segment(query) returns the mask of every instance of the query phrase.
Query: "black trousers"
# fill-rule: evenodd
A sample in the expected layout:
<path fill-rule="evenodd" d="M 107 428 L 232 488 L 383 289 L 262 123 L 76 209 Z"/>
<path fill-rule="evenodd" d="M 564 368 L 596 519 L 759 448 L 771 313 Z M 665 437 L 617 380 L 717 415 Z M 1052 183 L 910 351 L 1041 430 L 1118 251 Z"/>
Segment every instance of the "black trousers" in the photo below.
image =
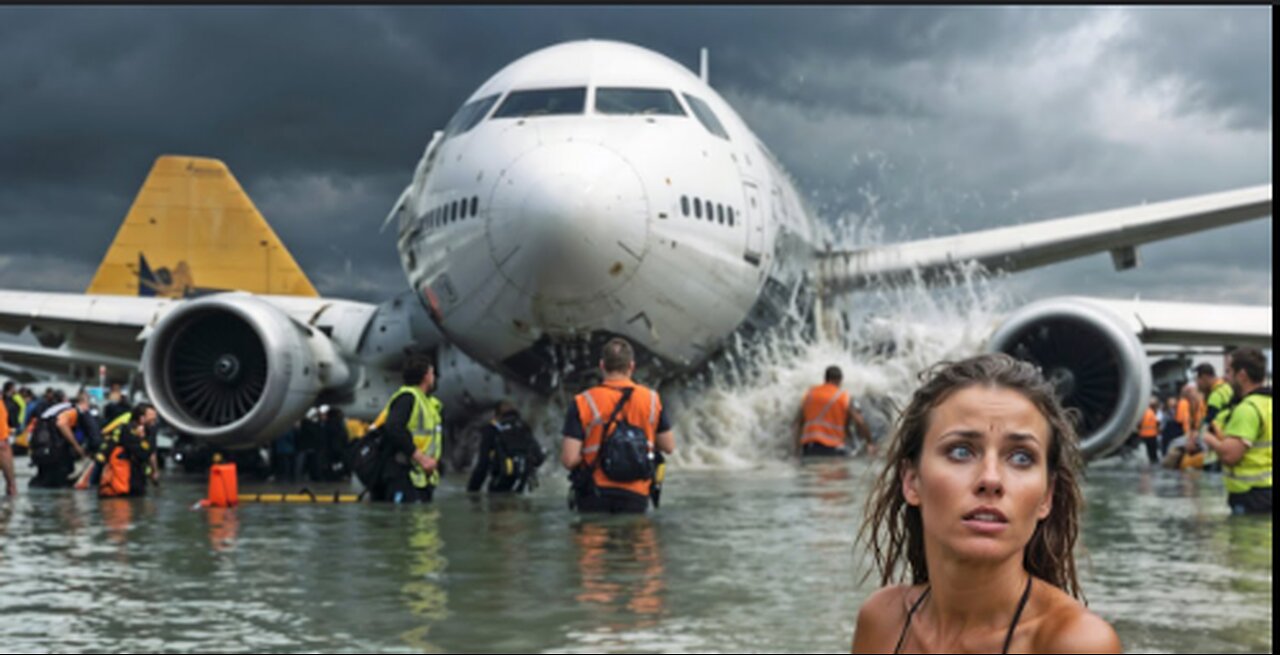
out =
<path fill-rule="evenodd" d="M 37 473 L 29 482 L 30 488 L 68 488 L 74 486 L 75 481 L 67 478 L 75 472 L 74 462 L 69 460 L 62 460 L 37 467 Z"/>
<path fill-rule="evenodd" d="M 626 491 L 611 489 L 596 489 L 594 493 L 588 492 L 575 494 L 575 507 L 579 513 L 638 514 L 647 512 L 649 501 L 648 497 Z"/>
<path fill-rule="evenodd" d="M 1253 488 L 1249 492 L 1241 494 L 1229 494 L 1228 503 L 1234 515 L 1257 514 L 1272 514 L 1272 488 Z"/>
<path fill-rule="evenodd" d="M 1145 438 L 1141 439 L 1146 448 L 1147 454 L 1151 465 L 1155 465 L 1159 463 L 1160 459 L 1159 454 L 1159 447 L 1158 438 L 1153 437 L 1151 438 Z"/>
<path fill-rule="evenodd" d="M 809 443 L 802 446 L 802 456 L 807 457 L 848 457 L 849 451 L 844 448 L 834 448 L 817 443 Z"/>

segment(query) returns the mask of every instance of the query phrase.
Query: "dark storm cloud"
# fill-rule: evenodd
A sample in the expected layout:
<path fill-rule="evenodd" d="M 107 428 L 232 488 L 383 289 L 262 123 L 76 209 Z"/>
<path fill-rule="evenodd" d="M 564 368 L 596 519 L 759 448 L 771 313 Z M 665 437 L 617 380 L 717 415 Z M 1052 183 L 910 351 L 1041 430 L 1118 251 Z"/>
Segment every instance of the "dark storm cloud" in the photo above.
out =
<path fill-rule="evenodd" d="M 1271 17 L 1269 8 L 1232 9 L 747 7 L 484 7 L 374 8 L 4 8 L 0 18 L 0 286 L 79 291 L 87 281 L 157 154 L 201 154 L 224 159 L 323 293 L 373 300 L 404 288 L 391 234 L 377 231 L 430 137 L 472 90 L 506 63 L 537 48 L 572 38 L 614 38 L 647 46 L 696 69 L 699 46 L 712 49 L 711 79 L 793 174 L 823 216 L 857 226 L 872 221 L 887 239 L 943 233 L 1101 209 L 1271 180 Z M 1265 296 L 1270 297 L 1269 224 L 1259 224 L 1154 246 L 1141 272 L 1116 276 L 1094 259 L 1021 275 L 1030 291 L 1081 281 L 1067 292 L 1099 293 L 1113 286 L 1187 297 L 1198 270 L 1178 247 L 1226 252 L 1244 242 L 1242 274 L 1265 275 Z"/>
<path fill-rule="evenodd" d="M 1139 83 L 1173 85 L 1180 98 L 1180 111 L 1220 113 L 1234 126 L 1246 129 L 1267 129 L 1272 122 L 1272 86 L 1261 82 L 1273 78 L 1272 25 L 1270 11 L 1255 7 L 1221 7 L 1209 11 L 1188 7 L 1161 7 L 1135 13 L 1131 18 L 1133 27 L 1115 45 L 1116 54 L 1130 60 L 1140 71 Z M 1193 44 L 1203 44 L 1209 47 L 1197 47 Z"/>

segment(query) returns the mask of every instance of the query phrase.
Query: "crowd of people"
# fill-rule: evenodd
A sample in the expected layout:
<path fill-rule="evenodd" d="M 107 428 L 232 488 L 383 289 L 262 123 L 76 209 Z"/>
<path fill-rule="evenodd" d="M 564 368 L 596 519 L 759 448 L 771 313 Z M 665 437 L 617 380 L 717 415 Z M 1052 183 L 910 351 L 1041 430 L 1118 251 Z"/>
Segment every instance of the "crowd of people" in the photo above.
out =
<path fill-rule="evenodd" d="M 1164 398 L 1152 397 L 1139 425 L 1137 436 L 1144 446 L 1150 464 L 1172 469 L 1223 472 L 1230 508 L 1236 513 L 1271 513 L 1271 388 L 1266 385 L 1266 356 L 1257 349 L 1243 348 L 1230 353 L 1224 376 L 1219 377 L 1213 364 L 1201 364 L 1194 369 L 1194 381 L 1187 383 L 1178 394 Z"/>
<path fill-rule="evenodd" d="M 4 476 L 6 496 L 15 496 L 18 491 L 14 457 L 28 454 L 36 471 L 29 484 L 33 488 L 97 488 L 102 496 L 143 496 L 148 482 L 158 481 L 158 464 L 156 444 L 157 411 L 147 403 L 129 406 L 119 384 L 113 384 L 102 406 L 94 405 L 89 393 L 82 388 L 73 397 L 51 386 L 38 398 L 30 389 L 5 382 L 0 410 L 0 472 Z"/>

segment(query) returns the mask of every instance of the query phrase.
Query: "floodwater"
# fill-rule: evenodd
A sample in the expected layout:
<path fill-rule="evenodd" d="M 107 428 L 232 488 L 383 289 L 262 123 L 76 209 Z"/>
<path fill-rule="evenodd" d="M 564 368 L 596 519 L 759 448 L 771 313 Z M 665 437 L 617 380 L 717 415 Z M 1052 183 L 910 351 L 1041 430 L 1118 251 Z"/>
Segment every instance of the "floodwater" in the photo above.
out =
<path fill-rule="evenodd" d="M 234 510 L 192 510 L 203 490 L 200 479 L 172 477 L 148 499 L 100 501 L 88 492 L 34 491 L 0 503 L 0 650 L 7 652 L 805 652 L 847 652 L 857 608 L 875 586 L 860 579 L 867 561 L 854 542 L 871 473 L 866 462 L 776 463 L 735 470 L 672 469 L 662 508 L 648 516 L 582 519 L 565 510 L 563 481 L 550 478 L 531 498 L 469 498 L 459 474 L 448 477 L 435 507 L 403 508 L 368 505 L 246 505 Z M 1272 651 L 1272 519 L 1229 518 L 1219 477 L 1144 470 L 1138 463 L 1117 461 L 1091 467 L 1086 484 L 1088 502 L 1080 553 L 1083 582 L 1091 607 L 1114 624 L 1129 652 L 1235 653 Z"/>

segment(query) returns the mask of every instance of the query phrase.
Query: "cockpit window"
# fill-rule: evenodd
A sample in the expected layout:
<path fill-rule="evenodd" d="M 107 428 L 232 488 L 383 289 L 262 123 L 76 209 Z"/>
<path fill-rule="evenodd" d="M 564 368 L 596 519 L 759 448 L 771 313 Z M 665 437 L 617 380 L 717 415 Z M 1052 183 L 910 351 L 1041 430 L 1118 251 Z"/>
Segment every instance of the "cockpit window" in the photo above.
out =
<path fill-rule="evenodd" d="M 459 109 L 446 125 L 444 132 L 446 138 L 467 132 L 477 125 L 489 111 L 497 100 L 499 96 L 495 94 L 471 102 L 464 105 Z"/>
<path fill-rule="evenodd" d="M 542 89 L 511 92 L 495 112 L 493 118 L 511 118 L 553 115 L 583 114 L 585 110 L 586 89 L 582 87 L 572 88 Z"/>
<path fill-rule="evenodd" d="M 687 93 L 683 94 L 691 109 L 699 121 L 713 134 L 721 138 L 728 140 L 728 135 L 723 126 L 712 111 L 710 107 L 702 100 Z"/>
<path fill-rule="evenodd" d="M 625 88 L 615 88 L 604 87 L 596 89 L 595 109 L 599 114 L 616 115 L 686 115 L 672 91 L 663 89 Z"/>

